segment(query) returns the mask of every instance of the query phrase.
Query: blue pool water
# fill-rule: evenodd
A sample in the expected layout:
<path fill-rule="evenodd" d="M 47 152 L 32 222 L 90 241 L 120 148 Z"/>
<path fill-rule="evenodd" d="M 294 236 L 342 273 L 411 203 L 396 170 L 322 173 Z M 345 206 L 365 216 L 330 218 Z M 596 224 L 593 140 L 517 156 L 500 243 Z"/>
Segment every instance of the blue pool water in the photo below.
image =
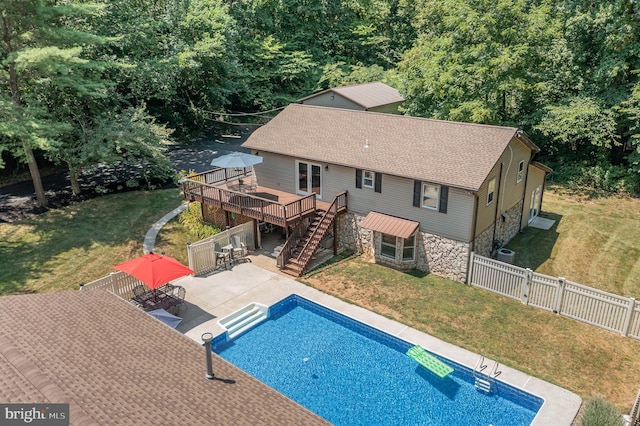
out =
<path fill-rule="evenodd" d="M 508 426 L 529 425 L 542 405 L 543 400 L 498 381 L 496 392 L 488 396 L 474 388 L 472 370 L 443 358 L 456 371 L 442 380 L 405 355 L 407 349 L 413 345 L 309 301 L 294 294 L 270 308 L 270 318 L 229 343 L 224 334 L 213 340 L 212 349 L 228 361 L 336 425 L 449 425 Z"/>

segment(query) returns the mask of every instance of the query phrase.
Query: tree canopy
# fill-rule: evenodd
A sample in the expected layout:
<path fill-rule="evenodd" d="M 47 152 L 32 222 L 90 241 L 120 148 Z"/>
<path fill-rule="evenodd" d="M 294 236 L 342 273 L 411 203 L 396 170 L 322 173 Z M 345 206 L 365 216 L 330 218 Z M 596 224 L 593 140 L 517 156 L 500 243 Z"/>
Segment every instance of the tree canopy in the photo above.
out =
<path fill-rule="evenodd" d="M 39 182 L 36 154 L 67 167 L 72 181 L 79 171 L 96 163 L 139 162 L 146 164 L 153 175 L 168 176 L 167 163 L 161 160 L 164 147 L 174 138 L 203 131 L 219 113 L 264 111 L 278 108 L 320 89 L 379 80 L 398 88 L 405 97 L 404 112 L 409 115 L 520 127 L 542 148 L 541 159 L 554 168 L 559 179 L 634 193 L 640 192 L 640 31 L 640 11 L 632 0 L 349 0 L 116 0 L 102 2 L 85 0 L 17 0 L 0 4 L 2 39 L 0 65 L 0 150 L 29 165 L 40 202 L 46 203 Z M 599 175 L 616 176 L 608 180 Z"/>

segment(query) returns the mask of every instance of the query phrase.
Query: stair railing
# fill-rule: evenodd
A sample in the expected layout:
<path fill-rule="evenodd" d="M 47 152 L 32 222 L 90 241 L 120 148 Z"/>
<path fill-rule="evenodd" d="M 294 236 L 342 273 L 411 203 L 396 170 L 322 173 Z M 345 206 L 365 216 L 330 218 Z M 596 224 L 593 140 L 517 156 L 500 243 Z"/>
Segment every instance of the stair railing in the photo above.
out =
<path fill-rule="evenodd" d="M 317 248 L 319 244 L 319 240 L 325 235 L 323 234 L 318 237 L 319 230 L 325 223 L 327 226 L 323 232 L 326 233 L 328 226 L 338 213 L 338 202 L 346 195 L 346 191 L 337 195 L 329 207 L 322 216 L 321 219 L 307 240 L 303 248 L 296 259 L 304 265 L 302 271 L 303 272 L 310 259 Z"/>
<path fill-rule="evenodd" d="M 277 258 L 277 267 L 281 269 L 285 266 L 287 260 L 290 259 L 292 253 L 298 241 L 304 234 L 309 225 L 310 221 L 307 219 L 298 222 L 295 226 L 288 238 L 285 242 Z"/>

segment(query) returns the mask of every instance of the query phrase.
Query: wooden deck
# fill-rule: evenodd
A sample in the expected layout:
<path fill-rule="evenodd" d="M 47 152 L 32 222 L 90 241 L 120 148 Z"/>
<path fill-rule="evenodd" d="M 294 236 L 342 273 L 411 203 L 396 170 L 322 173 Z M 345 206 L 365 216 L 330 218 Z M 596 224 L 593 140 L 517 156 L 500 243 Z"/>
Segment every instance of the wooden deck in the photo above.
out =
<path fill-rule="evenodd" d="M 228 169 L 217 169 L 186 178 L 182 182 L 184 197 L 191 201 L 198 201 L 224 210 L 283 227 L 290 226 L 320 210 L 329 208 L 330 203 L 320 201 L 316 199 L 315 194 L 304 196 L 285 192 L 254 184 L 254 180 L 250 170 L 229 171 Z"/>

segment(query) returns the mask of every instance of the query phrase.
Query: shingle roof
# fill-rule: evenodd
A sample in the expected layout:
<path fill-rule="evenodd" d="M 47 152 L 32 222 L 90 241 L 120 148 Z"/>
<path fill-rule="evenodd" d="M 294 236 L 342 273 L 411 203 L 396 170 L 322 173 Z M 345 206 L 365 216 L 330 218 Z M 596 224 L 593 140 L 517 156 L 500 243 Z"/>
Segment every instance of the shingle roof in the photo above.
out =
<path fill-rule="evenodd" d="M 334 92 L 356 104 L 366 109 L 374 108 L 380 106 L 402 102 L 405 100 L 398 90 L 381 82 L 373 82 L 363 84 L 333 88 L 322 91 L 301 99 L 300 103 L 306 100 L 328 92 Z"/>
<path fill-rule="evenodd" d="M 215 376 L 235 383 L 205 379 L 206 367 L 203 347 L 114 295 L 102 290 L 92 290 L 42 294 L 0 297 L 0 400 L 4 403 L 70 403 L 71 425 L 108 424 L 198 425 L 207 424 L 239 425 L 328 424 L 324 420 L 215 355 L 213 362 Z"/>
<path fill-rule="evenodd" d="M 290 104 L 265 126 L 256 130 L 243 145 L 254 150 L 277 153 L 319 162 L 347 166 L 477 191 L 512 139 L 518 132 L 517 128 L 444 121 L 389 114 L 294 104 Z"/>

